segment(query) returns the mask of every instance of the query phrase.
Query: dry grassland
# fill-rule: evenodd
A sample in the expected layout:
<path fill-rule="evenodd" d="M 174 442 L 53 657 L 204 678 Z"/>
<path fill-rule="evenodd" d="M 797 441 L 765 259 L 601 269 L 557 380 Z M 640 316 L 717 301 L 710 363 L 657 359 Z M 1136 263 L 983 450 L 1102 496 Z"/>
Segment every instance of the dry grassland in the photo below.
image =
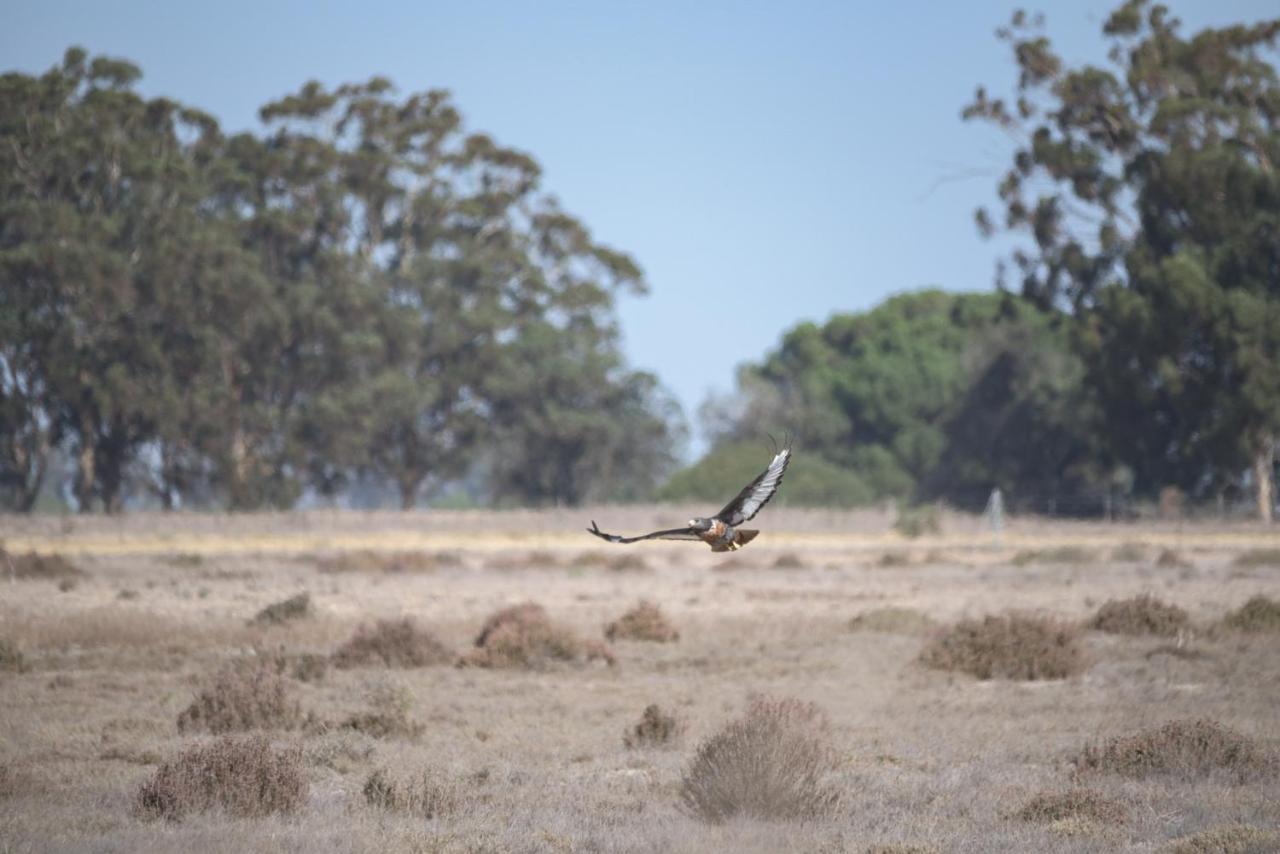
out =
<path fill-rule="evenodd" d="M 752 547 L 728 556 L 677 542 L 607 548 L 580 531 L 593 515 L 608 530 L 664 525 L 684 510 L 604 508 L 593 512 L 136 516 L 123 519 L 0 519 L 0 835 L 0 852 L 95 851 L 779 852 L 1278 851 L 1280 839 L 1280 535 L 1251 525 L 1104 525 L 1015 520 L 996 544 L 977 519 L 944 516 L 940 530 L 911 540 L 892 530 L 892 514 L 771 511 Z"/>

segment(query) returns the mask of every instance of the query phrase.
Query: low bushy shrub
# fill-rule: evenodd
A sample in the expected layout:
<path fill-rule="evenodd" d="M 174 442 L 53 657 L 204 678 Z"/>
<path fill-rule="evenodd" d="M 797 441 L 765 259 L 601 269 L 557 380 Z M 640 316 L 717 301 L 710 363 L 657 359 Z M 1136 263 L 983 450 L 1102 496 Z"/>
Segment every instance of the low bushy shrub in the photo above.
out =
<path fill-rule="evenodd" d="M 930 668 L 964 672 L 982 679 L 1002 678 L 1014 680 L 1036 680 L 1065 678 L 1082 672 L 1087 665 L 1078 626 L 1044 616 L 1010 614 L 1001 616 L 988 616 L 980 620 L 963 620 L 934 638 L 921 653 L 921 662 Z"/>
<path fill-rule="evenodd" d="M 264 735 L 249 737 L 224 736 L 213 741 L 189 748 L 175 759 L 162 764 L 135 795 L 135 811 L 143 818 L 175 820 L 189 813 L 220 809 L 236 817 L 259 817 L 274 813 L 293 813 L 306 802 L 308 787 L 299 749 L 276 749 Z"/>

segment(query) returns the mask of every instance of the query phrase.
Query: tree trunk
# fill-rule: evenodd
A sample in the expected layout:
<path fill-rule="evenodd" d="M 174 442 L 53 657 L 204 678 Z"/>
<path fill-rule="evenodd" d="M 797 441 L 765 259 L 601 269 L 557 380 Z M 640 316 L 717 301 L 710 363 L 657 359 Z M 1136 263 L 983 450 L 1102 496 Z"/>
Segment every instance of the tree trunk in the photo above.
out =
<path fill-rule="evenodd" d="M 397 479 L 398 489 L 400 496 L 400 505 L 402 510 L 412 510 L 416 505 L 417 497 L 422 477 L 412 474 L 402 472 Z"/>
<path fill-rule="evenodd" d="M 1257 489 L 1257 504 L 1259 518 L 1266 524 L 1272 523 L 1274 499 L 1272 472 L 1274 460 L 1275 440 L 1274 436 L 1267 436 L 1261 442 L 1254 459 L 1254 477 Z"/>
<path fill-rule="evenodd" d="M 78 512 L 86 514 L 91 512 L 94 490 L 97 478 L 95 449 L 92 442 L 93 434 L 81 431 L 81 448 L 77 458 L 77 473 L 74 490 L 78 506 Z"/>

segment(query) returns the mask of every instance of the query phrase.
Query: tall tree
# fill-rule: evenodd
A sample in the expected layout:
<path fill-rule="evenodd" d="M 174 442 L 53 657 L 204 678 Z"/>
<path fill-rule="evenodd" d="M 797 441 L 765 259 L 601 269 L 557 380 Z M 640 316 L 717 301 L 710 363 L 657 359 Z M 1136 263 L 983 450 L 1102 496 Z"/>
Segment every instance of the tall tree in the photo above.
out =
<path fill-rule="evenodd" d="M 1251 468 L 1261 518 L 1271 519 L 1275 437 L 1280 431 L 1280 145 L 1280 87 L 1275 62 L 1280 20 L 1206 29 L 1187 37 L 1165 6 L 1144 0 L 1129 0 L 1110 15 L 1102 30 L 1111 43 L 1109 66 L 1066 67 L 1041 29 L 1043 21 L 1018 13 L 999 35 L 1012 49 L 1019 75 L 1013 99 L 992 98 L 981 87 L 963 115 L 994 123 L 1021 140 L 999 188 L 1003 218 L 978 211 L 979 228 L 989 233 L 1000 228 L 1030 236 L 1030 243 L 1012 254 L 1023 293 L 1045 305 L 1065 305 L 1077 314 L 1089 383 L 1098 390 L 1114 454 L 1133 468 L 1139 488 L 1150 491 L 1170 483 L 1196 494 L 1218 490 Z"/>

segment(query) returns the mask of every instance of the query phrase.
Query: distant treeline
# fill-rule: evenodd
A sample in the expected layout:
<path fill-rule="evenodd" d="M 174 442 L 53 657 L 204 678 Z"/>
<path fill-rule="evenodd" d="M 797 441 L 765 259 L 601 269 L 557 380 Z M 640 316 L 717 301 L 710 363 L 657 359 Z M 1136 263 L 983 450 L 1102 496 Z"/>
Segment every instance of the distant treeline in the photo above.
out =
<path fill-rule="evenodd" d="M 59 66 L 38 77 L 12 73 L 0 77 L 0 508 L 27 511 L 48 488 L 55 460 L 72 465 L 65 493 L 79 509 L 117 511 L 132 497 L 171 507 L 290 507 L 303 495 L 333 495 L 358 483 L 383 484 L 409 507 L 446 483 L 464 481 L 478 501 L 530 504 L 635 499 L 649 495 L 674 464 L 681 423 L 678 408 L 651 375 L 628 369 L 619 355 L 614 296 L 645 291 L 641 270 L 629 256 L 595 242 L 586 227 L 540 189 L 540 167 L 530 156 L 463 129 L 460 113 L 441 90 L 396 97 L 384 79 L 328 90 L 315 83 L 260 109 L 265 131 L 226 136 L 209 114 L 172 100 L 139 96 L 135 65 L 71 49 Z"/>
<path fill-rule="evenodd" d="M 996 278 L 1021 296 L 948 296 L 937 292 L 902 296 L 865 315 L 836 316 L 822 326 L 800 325 L 760 364 L 743 369 L 737 396 L 711 405 L 707 414 L 725 440 L 714 458 L 672 480 L 665 494 L 690 495 L 708 488 L 716 472 L 743 466 L 740 440 L 753 439 L 761 424 L 789 423 L 826 464 L 795 471 L 786 486 L 791 499 L 847 504 L 885 497 L 939 498 L 979 510 L 992 487 L 1001 487 L 1014 505 L 1043 511 L 1102 512 L 1115 500 L 1164 495 L 1167 501 L 1253 499 L 1259 516 L 1270 519 L 1280 417 L 1280 86 L 1276 70 L 1280 20 L 1208 29 L 1186 37 L 1165 5 L 1128 0 L 1103 23 L 1109 63 L 1068 68 L 1043 32 L 1044 20 L 1018 12 L 998 34 L 1016 66 L 1016 87 L 1006 99 L 979 88 L 962 117 L 989 124 L 1014 141 L 1010 165 L 997 184 L 1000 213 L 977 212 L 981 232 L 1013 234 L 1019 245 Z"/>

